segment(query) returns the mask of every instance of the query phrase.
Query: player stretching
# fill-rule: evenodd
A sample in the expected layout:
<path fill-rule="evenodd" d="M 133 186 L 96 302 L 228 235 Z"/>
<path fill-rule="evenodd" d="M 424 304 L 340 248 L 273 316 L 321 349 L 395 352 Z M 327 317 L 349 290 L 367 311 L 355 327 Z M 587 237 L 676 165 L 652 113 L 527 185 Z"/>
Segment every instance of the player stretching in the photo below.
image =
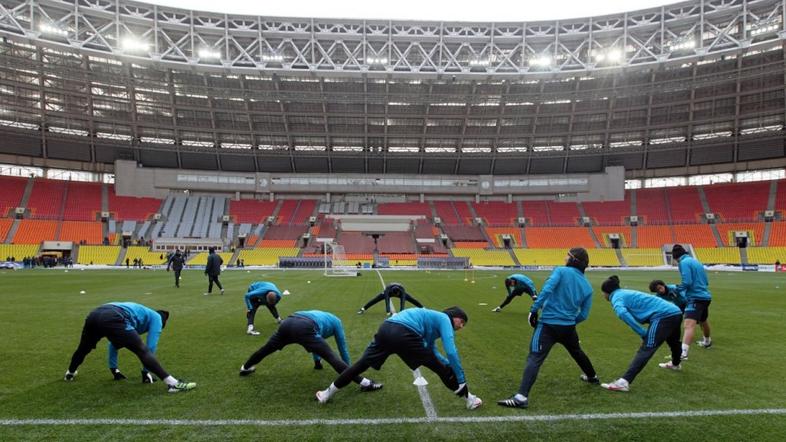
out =
<path fill-rule="evenodd" d="M 276 307 L 282 296 L 282 293 L 274 283 L 263 281 L 259 281 L 251 284 L 244 298 L 247 309 L 247 334 L 256 336 L 260 334 L 254 327 L 255 314 L 260 306 L 264 305 L 279 324 L 282 321 Z"/>
<path fill-rule="evenodd" d="M 710 348 L 712 345 L 710 325 L 708 321 L 709 309 L 712 297 L 708 289 L 708 279 L 703 265 L 697 260 L 688 254 L 682 245 L 676 243 L 672 249 L 672 257 L 677 260 L 682 281 L 676 287 L 676 291 L 684 293 L 687 300 L 687 305 L 685 309 L 684 330 L 682 345 L 682 360 L 687 359 L 690 345 L 693 341 L 696 324 L 699 323 L 703 332 L 703 340 L 697 344 L 704 348 Z"/>
<path fill-rule="evenodd" d="M 674 304 L 684 313 L 687 304 L 687 300 L 683 294 L 677 291 L 677 286 L 674 284 L 667 284 L 661 280 L 652 280 L 649 286 L 649 290 L 658 297 Z"/>
<path fill-rule="evenodd" d="M 325 403 L 340 389 L 371 367 L 379 371 L 390 354 L 397 354 L 413 371 L 421 366 L 425 366 L 438 375 L 445 386 L 465 401 L 467 409 L 475 409 L 482 405 L 481 399 L 469 392 L 454 339 L 454 332 L 463 328 L 468 320 L 466 313 L 458 307 L 450 307 L 441 312 L 424 308 L 407 309 L 385 320 L 379 328 L 373 339 L 359 360 L 340 374 L 328 388 L 317 392 L 316 397 L 320 403 Z M 435 341 L 440 338 L 447 358 L 436 350 Z"/>
<path fill-rule="evenodd" d="M 292 344 L 299 344 L 307 351 L 312 353 L 315 369 L 322 369 L 321 359 L 325 360 L 339 375 L 348 367 L 351 362 L 342 324 L 339 318 L 330 313 L 317 310 L 296 312 L 282 321 L 278 329 L 270 338 L 266 344 L 253 354 L 249 358 L 240 368 L 240 376 L 246 376 L 254 372 L 257 365 L 266 357 L 276 351 L 282 350 L 286 346 Z M 358 376 L 352 379 L 360 385 L 360 389 L 365 392 L 380 390 L 384 384 L 374 382 L 369 379 Z M 336 356 L 324 339 L 334 337 L 341 357 Z"/>
<path fill-rule="evenodd" d="M 530 309 L 529 322 L 534 329 L 530 345 L 530 351 L 520 385 L 517 393 L 511 397 L 497 402 L 501 406 L 516 408 L 527 408 L 529 392 L 536 380 L 540 368 L 553 346 L 557 343 L 562 344 L 583 371 L 579 379 L 592 384 L 599 384 L 595 370 L 590 360 L 580 347 L 579 339 L 576 329 L 577 324 L 587 319 L 592 305 L 592 287 L 584 275 L 585 270 L 589 264 L 589 257 L 585 248 L 573 248 L 568 251 L 565 267 L 556 267 L 543 286 L 539 296 Z M 542 313 L 538 321 L 538 312 L 541 308 Z"/>
<path fill-rule="evenodd" d="M 492 310 L 494 312 L 499 312 L 507 305 L 511 302 L 514 297 L 519 296 L 526 292 L 534 302 L 537 298 L 537 291 L 532 280 L 523 274 L 513 274 L 505 279 L 505 287 L 508 293 L 506 298 L 500 305 Z"/>
<path fill-rule="evenodd" d="M 383 300 L 385 301 L 386 316 L 391 316 L 392 314 L 390 308 L 390 298 L 395 297 L 400 299 L 400 306 L 399 311 L 403 311 L 405 307 L 405 301 L 408 301 L 419 308 L 423 308 L 422 304 L 408 293 L 402 285 L 398 283 L 392 283 L 386 287 L 383 291 L 367 302 L 357 313 L 362 314 L 373 305 Z"/>
<path fill-rule="evenodd" d="M 169 312 L 162 310 L 155 311 L 143 305 L 131 302 L 113 302 L 99 307 L 92 311 L 85 320 L 79 345 L 73 355 L 65 377 L 65 381 L 73 381 L 80 365 L 101 339 L 105 337 L 109 340 L 109 368 L 115 380 L 127 379 L 118 369 L 117 356 L 117 349 L 127 348 L 135 354 L 143 364 L 142 379 L 144 383 L 153 383 L 154 379 L 148 370 L 164 381 L 170 392 L 188 391 L 196 387 L 196 383 L 179 381 L 164 370 L 154 355 L 160 335 L 169 317 Z M 147 333 L 147 346 L 141 341 L 140 334 Z"/>
<path fill-rule="evenodd" d="M 629 391 L 630 385 L 652 357 L 663 342 L 667 343 L 671 351 L 671 363 L 658 364 L 660 367 L 681 370 L 680 361 L 681 350 L 680 335 L 680 327 L 682 316 L 680 309 L 672 303 L 642 292 L 620 288 L 620 282 L 618 276 L 612 276 L 602 283 L 602 290 L 606 300 L 610 302 L 616 315 L 638 335 L 642 338 L 642 343 L 624 375 L 613 382 L 601 384 L 603 388 L 614 391 Z M 649 328 L 645 330 L 640 324 L 649 324 Z"/>

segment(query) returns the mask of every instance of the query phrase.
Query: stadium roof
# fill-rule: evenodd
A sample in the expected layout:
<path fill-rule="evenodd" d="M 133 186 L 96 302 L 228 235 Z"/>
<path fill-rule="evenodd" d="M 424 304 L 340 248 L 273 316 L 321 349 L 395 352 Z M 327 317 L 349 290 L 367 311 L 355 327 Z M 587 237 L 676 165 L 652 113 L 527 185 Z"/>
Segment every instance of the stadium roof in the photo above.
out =
<path fill-rule="evenodd" d="M 211 0 L 148 0 L 149 3 L 186 9 L 237 14 L 260 15 L 272 17 L 309 17 L 351 19 L 380 19 L 428 21 L 480 21 L 495 22 L 552 20 L 596 16 L 637 10 L 659 6 L 676 2 L 672 0 L 629 0 L 625 1 L 611 0 L 594 1 L 578 0 L 553 0 L 548 2 L 497 0 L 453 0 L 449 4 L 435 1 L 409 0 L 399 0 L 395 2 L 372 2 L 365 0 L 304 0 L 281 2 L 250 2 L 246 0 L 225 0 L 219 3 Z"/>

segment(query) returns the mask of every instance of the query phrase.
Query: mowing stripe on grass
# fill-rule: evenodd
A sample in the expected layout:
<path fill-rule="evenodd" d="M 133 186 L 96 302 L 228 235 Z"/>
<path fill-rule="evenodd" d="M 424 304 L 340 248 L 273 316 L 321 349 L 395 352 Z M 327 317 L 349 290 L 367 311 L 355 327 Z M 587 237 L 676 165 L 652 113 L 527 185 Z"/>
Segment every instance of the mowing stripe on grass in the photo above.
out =
<path fill-rule="evenodd" d="M 223 419 L 216 420 L 168 419 L 0 419 L 0 426 L 90 426 L 113 425 L 138 426 L 195 426 L 199 427 L 216 426 L 284 426 L 297 427 L 323 425 L 337 426 L 414 424 L 431 423 L 470 423 L 531 422 L 581 421 L 593 421 L 627 419 L 650 419 L 684 417 L 697 417 L 777 415 L 786 415 L 786 408 L 769 408 L 764 409 L 695 410 L 691 411 L 608 413 L 545 415 L 466 417 L 356 419 L 321 419 L 287 420 Z"/>
<path fill-rule="evenodd" d="M 425 385 L 418 385 L 417 389 L 428 420 L 432 420 L 437 418 L 436 410 L 429 393 Z M 383 291 L 386 289 L 386 285 L 380 271 L 377 268 L 376 272 L 382 285 Z M 419 368 L 414 370 L 413 371 L 413 376 L 415 380 L 422 377 Z M 387 301 L 391 312 L 395 313 L 395 308 L 392 301 L 389 298 Z"/>

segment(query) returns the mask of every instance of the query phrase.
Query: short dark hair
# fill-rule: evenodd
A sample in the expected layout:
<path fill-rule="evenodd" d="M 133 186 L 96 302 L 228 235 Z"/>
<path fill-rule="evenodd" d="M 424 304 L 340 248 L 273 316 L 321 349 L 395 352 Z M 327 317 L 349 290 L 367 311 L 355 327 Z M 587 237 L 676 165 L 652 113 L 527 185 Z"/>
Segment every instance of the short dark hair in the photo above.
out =
<path fill-rule="evenodd" d="M 655 279 L 657 280 L 655 280 L 651 281 L 649 285 L 649 290 L 652 292 L 656 292 L 659 285 L 663 285 L 665 288 L 666 284 L 664 281 Z"/>
<path fill-rule="evenodd" d="M 672 256 L 674 259 L 678 259 L 687 254 L 687 252 L 685 248 L 680 244 L 674 244 L 672 248 L 672 253 L 671 251 Z"/>
<path fill-rule="evenodd" d="M 451 322 L 454 317 L 461 318 L 465 324 L 468 322 L 468 316 L 460 307 L 456 306 L 452 306 L 442 311 L 446 314 L 451 318 Z"/>
<path fill-rule="evenodd" d="M 209 247 L 208 252 L 211 253 L 215 253 L 215 247 Z"/>
<path fill-rule="evenodd" d="M 157 313 L 161 316 L 162 324 L 162 329 L 165 327 L 167 322 L 170 315 L 168 311 L 164 310 L 157 310 Z"/>
<path fill-rule="evenodd" d="M 568 253 L 570 255 L 570 259 L 567 264 L 569 266 L 574 267 L 578 269 L 583 272 L 589 265 L 589 258 L 587 250 L 581 247 L 576 247 L 570 249 Z"/>
<path fill-rule="evenodd" d="M 609 294 L 620 288 L 620 281 L 618 275 L 612 275 L 607 279 L 603 282 L 601 287 L 603 292 Z"/>

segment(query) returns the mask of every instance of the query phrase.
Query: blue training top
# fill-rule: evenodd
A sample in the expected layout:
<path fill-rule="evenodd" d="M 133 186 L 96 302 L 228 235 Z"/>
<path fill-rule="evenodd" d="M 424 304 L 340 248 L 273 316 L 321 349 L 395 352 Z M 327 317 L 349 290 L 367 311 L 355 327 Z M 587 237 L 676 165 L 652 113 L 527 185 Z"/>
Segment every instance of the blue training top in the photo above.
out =
<path fill-rule="evenodd" d="M 299 311 L 294 313 L 293 316 L 298 316 L 310 319 L 316 323 L 317 327 L 317 334 L 324 339 L 334 337 L 342 360 L 349 365 L 351 364 L 348 348 L 341 320 L 332 313 L 316 310 L 311 310 L 307 311 Z M 315 361 L 319 361 L 320 357 L 316 354 L 312 354 Z"/>
<path fill-rule="evenodd" d="M 592 287 L 582 272 L 575 268 L 567 266 L 555 268 L 543 286 L 538 298 L 531 307 L 530 312 L 534 313 L 541 309 L 540 322 L 551 325 L 575 325 L 587 319 L 592 305 Z"/>
<path fill-rule="evenodd" d="M 244 297 L 247 308 L 250 311 L 253 307 L 251 300 L 253 298 L 266 298 L 267 292 L 273 291 L 276 295 L 278 301 L 282 298 L 281 292 L 275 284 L 265 281 L 259 281 L 253 283 L 249 286 L 248 290 Z"/>
<path fill-rule="evenodd" d="M 683 255 L 679 260 L 679 269 L 681 277 L 681 283 L 676 286 L 678 292 L 682 292 L 686 297 L 688 302 L 695 301 L 708 301 L 712 299 L 711 294 L 708 289 L 708 279 L 703 265 L 697 260 L 689 255 Z"/>
<path fill-rule="evenodd" d="M 617 289 L 612 292 L 609 297 L 612 307 L 616 315 L 632 329 L 636 333 L 643 338 L 646 336 L 647 332 L 640 324 L 652 323 L 660 319 L 672 316 L 681 315 L 681 311 L 675 304 L 639 291 L 627 289 Z"/>
<path fill-rule="evenodd" d="M 666 294 L 661 294 L 657 291 L 653 294 L 663 300 L 673 303 L 683 311 L 687 304 L 687 300 L 683 293 L 678 290 L 677 285 L 673 284 L 666 284 Z"/>
<path fill-rule="evenodd" d="M 455 345 L 453 325 L 449 316 L 442 312 L 424 308 L 406 309 L 385 321 L 403 325 L 412 330 L 423 338 L 424 346 L 431 349 L 439 360 L 443 363 L 450 366 L 456 375 L 459 383 L 465 383 L 465 377 L 457 349 Z M 437 338 L 442 338 L 442 346 L 447 358 L 440 354 L 434 345 Z"/>
<path fill-rule="evenodd" d="M 516 287 L 523 285 L 527 286 L 532 292 L 532 296 L 535 297 L 539 294 L 538 293 L 534 283 L 530 278 L 522 274 L 512 274 L 506 279 L 512 279 L 517 282 Z M 512 286 L 507 286 L 506 288 L 509 296 L 510 296 L 515 288 Z"/>
<path fill-rule="evenodd" d="M 146 345 L 152 353 L 156 352 L 158 342 L 163 326 L 161 316 L 158 312 L 138 303 L 128 302 L 114 302 L 107 304 L 120 308 L 125 314 L 126 331 L 134 331 L 139 334 L 147 333 Z M 108 358 L 109 368 L 118 368 L 118 355 L 117 350 L 111 342 L 109 344 L 109 356 Z"/>

